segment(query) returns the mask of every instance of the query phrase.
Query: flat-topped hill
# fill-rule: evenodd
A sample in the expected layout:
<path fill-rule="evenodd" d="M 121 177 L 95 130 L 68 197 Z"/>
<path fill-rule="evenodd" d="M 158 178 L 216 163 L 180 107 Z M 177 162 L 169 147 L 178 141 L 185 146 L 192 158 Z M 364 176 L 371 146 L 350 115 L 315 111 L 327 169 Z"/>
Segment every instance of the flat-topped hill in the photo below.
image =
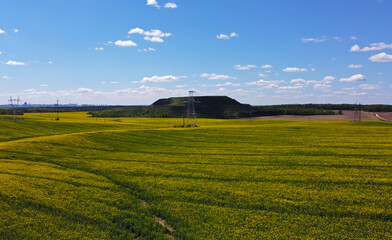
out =
<path fill-rule="evenodd" d="M 240 103 L 236 100 L 226 96 L 197 96 L 199 97 L 194 97 L 195 102 L 196 100 L 196 104 L 198 107 L 217 106 L 221 107 L 228 106 L 237 106 L 241 107 L 246 106 L 251 106 L 247 104 L 242 104 Z M 172 106 L 184 106 L 188 100 L 188 97 L 171 97 L 173 98 L 160 99 L 156 101 L 151 105 L 155 107 L 162 106 L 160 107 L 167 106 L 165 107 Z"/>
<path fill-rule="evenodd" d="M 196 112 L 199 117 L 214 118 L 233 118 L 238 117 L 239 112 L 249 111 L 253 110 L 251 106 L 247 104 L 242 104 L 235 100 L 229 97 L 225 96 L 202 96 L 198 97 L 194 97 L 195 102 L 195 106 Z M 160 99 L 158 100 L 151 105 L 153 108 L 164 109 L 168 110 L 173 116 L 182 116 L 186 113 L 188 97 L 172 97 L 174 98 Z"/>

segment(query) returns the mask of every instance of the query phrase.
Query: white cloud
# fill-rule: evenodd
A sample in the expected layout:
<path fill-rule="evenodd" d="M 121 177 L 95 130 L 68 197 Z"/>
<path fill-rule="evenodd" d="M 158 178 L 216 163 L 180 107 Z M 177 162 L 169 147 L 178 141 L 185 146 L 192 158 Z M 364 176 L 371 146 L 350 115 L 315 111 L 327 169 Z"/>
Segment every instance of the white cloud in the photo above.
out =
<path fill-rule="evenodd" d="M 37 91 L 33 89 L 24 90 L 18 93 L 12 93 L 12 95 L 20 96 L 21 99 L 28 99 L 29 102 L 34 103 L 52 103 L 53 99 L 60 98 L 62 102 L 76 103 L 81 104 L 121 104 L 144 105 L 147 103 L 151 103 L 160 98 L 166 98 L 176 96 L 188 96 L 188 89 L 176 89 L 178 88 L 169 89 L 154 87 L 142 86 L 144 87 L 121 89 L 113 91 L 98 91 L 87 88 L 81 88 L 73 90 L 45 91 Z M 9 98 L 10 93 L 0 93 L 0 98 Z M 209 94 L 195 89 L 199 93 L 203 95 Z"/>
<path fill-rule="evenodd" d="M 0 51 L 0 56 L 2 53 L 2 51 Z"/>
<path fill-rule="evenodd" d="M 266 69 L 273 68 L 273 66 L 268 64 L 264 65 L 260 68 Z"/>
<path fill-rule="evenodd" d="M 150 47 L 148 48 L 142 49 L 138 49 L 139 52 L 153 52 L 157 50 L 155 49 Z"/>
<path fill-rule="evenodd" d="M 359 65 L 351 64 L 347 67 L 353 69 L 361 68 L 364 66 L 359 64 L 357 64 Z"/>
<path fill-rule="evenodd" d="M 98 51 L 103 51 L 105 49 L 102 47 L 96 47 L 95 50 Z"/>
<path fill-rule="evenodd" d="M 317 43 L 326 41 L 328 39 L 325 37 L 321 37 L 323 38 L 302 38 L 302 42 L 306 43 L 311 42 L 315 42 Z"/>
<path fill-rule="evenodd" d="M 152 82 L 159 83 L 174 82 L 178 81 L 182 78 L 186 78 L 183 76 L 171 76 L 173 75 L 160 76 L 154 75 L 156 76 L 149 77 L 145 77 L 139 82 L 141 83 Z"/>
<path fill-rule="evenodd" d="M 237 77 L 234 77 L 226 75 L 220 75 L 213 73 L 210 74 L 204 73 L 200 75 L 200 76 L 204 78 L 208 78 L 210 80 L 224 80 L 237 79 Z"/>
<path fill-rule="evenodd" d="M 279 86 L 279 84 L 286 82 L 282 80 L 267 81 L 265 80 L 260 80 L 258 81 L 250 82 L 246 82 L 245 85 L 250 86 L 259 86 L 263 88 L 278 88 Z"/>
<path fill-rule="evenodd" d="M 352 46 L 350 50 L 352 52 L 361 52 L 376 51 L 386 49 L 392 49 L 392 44 L 386 44 L 382 42 L 378 43 L 373 43 L 369 45 L 371 46 L 365 47 L 361 49 L 360 46 L 356 44 L 357 45 Z"/>
<path fill-rule="evenodd" d="M 94 92 L 94 90 L 87 88 L 78 88 L 76 91 L 76 93 L 90 93 Z"/>
<path fill-rule="evenodd" d="M 357 37 L 355 36 L 351 36 L 350 39 L 353 40 L 357 40 Z"/>
<path fill-rule="evenodd" d="M 305 80 L 300 78 L 298 79 L 293 79 L 289 82 L 291 83 L 298 84 L 305 84 L 308 82 Z"/>
<path fill-rule="evenodd" d="M 228 35 L 224 34 L 220 33 L 222 34 L 216 35 L 216 38 L 226 40 L 228 40 L 234 37 L 238 37 L 239 35 L 237 33 L 233 32 L 232 33 Z"/>
<path fill-rule="evenodd" d="M 48 64 L 53 64 L 53 62 L 52 61 L 48 61 Z"/>
<path fill-rule="evenodd" d="M 165 41 L 162 39 L 162 38 L 154 36 L 155 37 L 151 37 L 147 36 L 143 38 L 145 39 L 144 40 L 148 41 L 161 43 Z"/>
<path fill-rule="evenodd" d="M 268 75 L 261 73 L 259 73 L 258 76 L 263 78 L 267 78 L 268 76 Z"/>
<path fill-rule="evenodd" d="M 7 80 L 11 79 L 11 78 L 5 75 L 1 77 L 3 78 L 1 79 L 6 79 Z"/>
<path fill-rule="evenodd" d="M 144 30 L 140 28 L 136 28 L 132 29 L 129 31 L 128 30 L 128 34 L 144 34 Z"/>
<path fill-rule="evenodd" d="M 134 42 L 130 40 L 123 41 L 121 40 L 117 40 L 114 44 L 121 47 L 127 47 L 136 46 L 138 45 Z"/>
<path fill-rule="evenodd" d="M 284 69 L 281 71 L 288 72 L 305 72 L 309 71 L 305 68 L 292 67 L 288 67 Z"/>
<path fill-rule="evenodd" d="M 0 34 L 5 34 L 6 32 L 4 30 L 0 29 Z"/>
<path fill-rule="evenodd" d="M 378 54 L 377 54 L 370 57 L 369 60 L 373 62 L 378 62 L 383 63 L 388 62 L 392 62 L 392 55 L 388 55 L 387 53 L 383 52 Z"/>
<path fill-rule="evenodd" d="M 254 65 L 243 65 L 245 66 L 239 65 L 235 65 L 234 68 L 238 70 L 248 70 L 252 68 L 256 68 L 258 66 Z"/>
<path fill-rule="evenodd" d="M 217 87 L 230 86 L 236 87 L 241 85 L 242 84 L 238 83 L 227 82 L 223 84 L 218 84 L 216 85 Z"/>
<path fill-rule="evenodd" d="M 311 71 L 314 72 L 316 71 L 316 68 L 312 67 L 314 68 L 311 68 Z"/>
<path fill-rule="evenodd" d="M 167 8 L 173 8 L 171 9 L 176 8 L 178 7 L 176 4 L 176 3 L 169 2 L 165 4 L 164 7 Z"/>
<path fill-rule="evenodd" d="M 8 65 L 17 66 L 22 66 L 27 64 L 23 62 L 13 61 L 10 60 L 4 64 Z"/>
<path fill-rule="evenodd" d="M 20 31 L 18 29 L 14 28 L 13 31 L 14 33 L 18 33 Z"/>
<path fill-rule="evenodd" d="M 135 28 L 128 31 L 128 34 L 136 34 L 145 35 L 144 40 L 154 42 L 158 42 L 160 43 L 165 41 L 161 38 L 168 37 L 169 37 L 173 34 L 169 33 L 165 33 L 158 29 L 153 29 L 149 31 L 146 31 L 140 28 Z"/>
<path fill-rule="evenodd" d="M 364 84 L 360 84 L 358 87 L 363 90 L 373 90 L 378 89 L 381 87 L 378 85 Z"/>
<path fill-rule="evenodd" d="M 338 36 L 330 37 L 322 36 L 324 37 L 316 38 L 303 38 L 301 39 L 303 43 L 307 43 L 312 42 L 317 43 L 324 42 L 328 40 L 331 40 L 342 41 L 342 38 Z"/>
<path fill-rule="evenodd" d="M 230 34 L 230 37 L 238 37 L 239 35 L 237 33 L 233 32 Z"/>
<path fill-rule="evenodd" d="M 48 85 L 46 84 L 41 84 L 40 87 L 48 87 Z"/>
<path fill-rule="evenodd" d="M 364 75 L 360 74 L 355 74 L 357 75 L 354 75 L 348 78 L 342 78 L 338 81 L 343 82 L 353 82 L 366 81 L 366 77 Z"/>
<path fill-rule="evenodd" d="M 111 81 L 110 84 L 118 84 L 120 82 L 116 81 Z"/>
<path fill-rule="evenodd" d="M 101 84 L 106 84 L 107 82 L 106 81 L 102 81 Z"/>
<path fill-rule="evenodd" d="M 145 5 L 149 6 L 153 6 L 159 8 L 160 8 L 160 6 L 156 0 L 147 0 L 147 4 Z"/>
<path fill-rule="evenodd" d="M 138 34 L 153 37 L 169 37 L 173 34 L 169 33 L 165 33 L 158 29 L 153 29 L 149 31 L 146 31 L 140 28 L 134 28 L 129 31 L 128 34 Z"/>
<path fill-rule="evenodd" d="M 319 90 L 326 91 L 333 86 L 328 84 L 322 83 L 316 83 L 318 84 L 314 84 L 313 87 L 314 89 Z"/>
<path fill-rule="evenodd" d="M 292 86 L 284 86 L 278 87 L 278 90 L 294 90 L 301 89 L 304 87 L 301 85 L 296 85 Z"/>
<path fill-rule="evenodd" d="M 177 85 L 174 87 L 179 88 L 183 88 L 187 86 L 188 85 Z"/>
<path fill-rule="evenodd" d="M 359 92 L 355 91 L 348 94 L 351 96 L 363 96 L 368 94 L 365 92 Z"/>
<path fill-rule="evenodd" d="M 326 83 L 330 83 L 336 79 L 335 77 L 331 76 L 327 76 L 325 77 L 320 81 Z"/>

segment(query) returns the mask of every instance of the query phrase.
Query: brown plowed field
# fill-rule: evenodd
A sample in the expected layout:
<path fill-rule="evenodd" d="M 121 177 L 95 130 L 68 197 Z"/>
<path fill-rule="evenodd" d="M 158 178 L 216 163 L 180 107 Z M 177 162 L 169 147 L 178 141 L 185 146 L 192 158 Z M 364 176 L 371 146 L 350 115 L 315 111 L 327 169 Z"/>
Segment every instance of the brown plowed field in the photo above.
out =
<path fill-rule="evenodd" d="M 376 113 L 379 117 L 389 121 L 392 121 L 392 112 L 375 112 L 375 115 Z"/>
<path fill-rule="evenodd" d="M 290 115 L 269 116 L 255 117 L 251 119 L 279 120 L 355 120 L 355 112 L 353 111 L 341 111 L 344 113 L 341 115 L 314 115 L 310 116 Z M 373 113 L 367 112 L 362 112 L 361 119 L 366 121 L 367 120 L 379 120 L 379 119 L 375 117 Z M 387 119 L 387 114 L 389 114 L 389 119 L 392 119 L 392 113 L 379 113 L 379 117 Z"/>

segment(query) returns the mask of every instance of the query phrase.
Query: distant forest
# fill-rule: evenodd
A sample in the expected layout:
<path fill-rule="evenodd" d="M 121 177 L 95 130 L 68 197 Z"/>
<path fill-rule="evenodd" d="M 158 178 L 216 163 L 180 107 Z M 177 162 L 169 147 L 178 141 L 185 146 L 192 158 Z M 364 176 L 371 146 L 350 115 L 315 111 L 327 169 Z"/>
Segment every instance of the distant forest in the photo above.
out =
<path fill-rule="evenodd" d="M 363 111 L 374 112 L 392 112 L 392 105 L 383 105 L 379 104 L 375 105 L 336 104 L 290 104 L 262 106 L 252 106 L 245 104 L 236 103 L 231 100 L 226 103 L 221 98 L 219 104 L 206 104 L 200 103 L 195 105 L 197 116 L 203 118 L 240 118 L 264 116 L 289 115 L 332 115 L 341 114 L 343 110 L 355 110 L 359 108 Z M 162 104 L 160 100 L 160 104 L 148 106 L 91 106 L 69 107 L 59 107 L 58 112 L 86 112 L 93 117 L 138 117 L 161 118 L 181 118 L 186 116 L 187 107 L 182 100 L 181 104 Z M 23 113 L 44 112 L 57 112 L 56 108 L 43 107 L 45 108 L 21 108 L 16 111 L 16 115 L 23 115 Z M 0 109 L 0 115 L 13 115 L 12 109 Z"/>

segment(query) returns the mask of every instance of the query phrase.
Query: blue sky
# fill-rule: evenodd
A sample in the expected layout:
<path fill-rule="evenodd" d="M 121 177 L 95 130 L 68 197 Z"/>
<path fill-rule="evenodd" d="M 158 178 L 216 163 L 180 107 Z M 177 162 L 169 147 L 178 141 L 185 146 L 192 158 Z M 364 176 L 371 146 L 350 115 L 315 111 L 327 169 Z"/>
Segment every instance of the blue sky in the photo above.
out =
<path fill-rule="evenodd" d="M 10 96 L 17 97 L 28 103 L 54 103 L 58 97 L 62 103 L 95 104 L 119 104 L 126 105 L 149 104 L 161 97 L 187 96 L 189 90 L 195 90 L 197 95 L 226 95 L 245 103 L 259 105 L 293 103 L 375 103 L 392 104 L 392 1 L 386 0 L 319 0 L 268 0 L 208 0 L 55 0 L 0 0 L 0 104 L 6 104 Z"/>

